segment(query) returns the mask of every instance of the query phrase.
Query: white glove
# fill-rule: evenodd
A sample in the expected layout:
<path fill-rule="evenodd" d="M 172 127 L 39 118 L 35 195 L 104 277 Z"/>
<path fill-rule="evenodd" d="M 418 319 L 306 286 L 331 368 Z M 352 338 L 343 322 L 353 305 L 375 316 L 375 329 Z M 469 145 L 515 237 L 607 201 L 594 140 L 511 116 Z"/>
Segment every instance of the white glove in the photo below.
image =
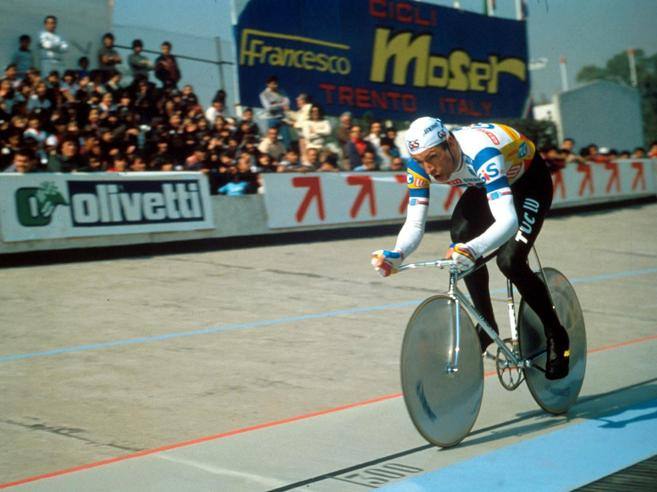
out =
<path fill-rule="evenodd" d="M 475 266 L 476 257 L 473 251 L 467 246 L 463 243 L 458 243 L 451 246 L 451 257 L 454 261 L 459 272 L 465 272 L 471 269 Z"/>
<path fill-rule="evenodd" d="M 403 253 L 398 250 L 378 250 L 371 253 L 371 264 L 382 277 L 386 277 L 398 272 L 398 267 L 400 266 L 403 259 Z"/>

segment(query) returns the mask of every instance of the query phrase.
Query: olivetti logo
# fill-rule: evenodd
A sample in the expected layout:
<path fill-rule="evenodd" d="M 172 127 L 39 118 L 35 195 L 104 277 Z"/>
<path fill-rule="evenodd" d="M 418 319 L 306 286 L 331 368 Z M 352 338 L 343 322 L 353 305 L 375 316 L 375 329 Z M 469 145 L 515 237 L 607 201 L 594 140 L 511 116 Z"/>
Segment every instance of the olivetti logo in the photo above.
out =
<path fill-rule="evenodd" d="M 201 189 L 196 181 L 177 180 L 157 181 L 80 181 L 72 180 L 67 182 L 68 201 L 54 183 L 47 182 L 38 187 L 20 188 L 15 192 L 16 207 L 19 223 L 26 227 L 48 226 L 58 205 L 63 205 L 69 207 L 70 221 L 73 227 L 96 227 L 203 221 L 205 217 Z"/>
<path fill-rule="evenodd" d="M 38 227 L 50 224 L 55 209 L 60 205 L 68 205 L 67 201 L 54 183 L 50 182 L 43 182 L 40 187 L 35 187 L 19 188 L 15 193 L 16 208 L 18 219 L 21 225 L 28 227 Z"/>

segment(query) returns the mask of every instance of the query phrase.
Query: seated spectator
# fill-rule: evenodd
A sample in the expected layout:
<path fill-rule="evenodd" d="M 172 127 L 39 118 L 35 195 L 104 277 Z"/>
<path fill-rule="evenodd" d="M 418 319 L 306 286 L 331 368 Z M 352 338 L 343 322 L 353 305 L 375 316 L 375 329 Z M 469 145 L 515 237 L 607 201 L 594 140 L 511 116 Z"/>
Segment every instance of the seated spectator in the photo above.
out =
<path fill-rule="evenodd" d="M 124 154 L 118 153 L 112 157 L 111 163 L 106 172 L 127 172 L 129 164 L 128 165 L 128 160 Z"/>
<path fill-rule="evenodd" d="M 85 56 L 78 58 L 78 67 L 77 74 L 79 78 L 91 76 L 90 75 L 89 67 L 90 63 L 89 58 Z"/>
<path fill-rule="evenodd" d="M 241 143 L 246 136 L 250 135 L 258 139 L 260 135 L 260 130 L 258 126 L 253 119 L 253 110 L 247 107 L 243 109 L 242 113 L 242 117 L 237 126 L 235 134 L 235 138 Z"/>
<path fill-rule="evenodd" d="M 33 172 L 35 157 L 31 150 L 24 148 L 20 148 L 13 153 L 13 158 L 11 164 L 2 172 L 7 173 L 18 173 L 23 174 Z"/>
<path fill-rule="evenodd" d="M 53 103 L 47 96 L 48 89 L 45 82 L 39 82 L 36 86 L 35 93 L 31 95 L 27 103 L 27 111 L 30 113 L 37 113 L 42 117 L 47 118 L 53 107 Z"/>
<path fill-rule="evenodd" d="M 393 140 L 386 136 L 380 139 L 381 148 L 380 161 L 380 169 L 386 171 L 391 170 L 393 159 L 400 157 L 400 153 L 398 149 Z"/>
<path fill-rule="evenodd" d="M 361 158 L 361 165 L 353 169 L 353 171 L 358 172 L 369 172 L 377 170 L 376 158 L 376 154 L 374 150 L 366 150 L 363 154 Z"/>
<path fill-rule="evenodd" d="M 398 172 L 405 172 L 406 170 L 406 165 L 402 157 L 396 157 L 392 160 L 389 171 Z"/>
<path fill-rule="evenodd" d="M 363 139 L 362 130 L 359 125 L 352 125 L 350 132 L 350 139 L 345 148 L 348 169 L 354 169 L 362 165 L 361 159 L 365 151 L 372 151 L 376 156 L 376 151 L 370 142 Z"/>
<path fill-rule="evenodd" d="M 364 137 L 364 140 L 369 141 L 373 146 L 377 156 L 381 154 L 381 146 L 380 142 L 382 135 L 382 126 L 381 122 L 377 121 L 373 121 L 370 123 L 370 127 L 368 135 Z"/>
<path fill-rule="evenodd" d="M 226 118 L 225 109 L 225 104 L 223 100 L 214 98 L 211 105 L 205 112 L 205 117 L 208 122 L 213 126 L 218 116 Z"/>
<path fill-rule="evenodd" d="M 4 79 L 0 81 L 0 114 L 5 117 L 1 119 L 9 119 L 9 115 L 11 115 L 13 110 L 14 104 L 16 100 L 16 91 L 12 88 L 10 80 Z"/>
<path fill-rule="evenodd" d="M 41 120 L 38 114 L 33 113 L 28 116 L 27 129 L 24 131 L 23 136 L 25 138 L 30 137 L 37 141 L 40 145 L 41 144 L 45 143 L 48 133 L 43 130 Z"/>
<path fill-rule="evenodd" d="M 233 196 L 256 193 L 258 189 L 258 177 L 251 169 L 251 163 L 249 157 L 246 155 L 242 155 L 238 160 L 233 173 L 229 176 L 229 181 L 218 190 L 219 193 L 224 195 Z"/>
<path fill-rule="evenodd" d="M 17 66 L 15 63 L 11 63 L 6 66 L 4 74 L 2 81 L 8 81 L 12 89 L 16 89 L 22 82 L 19 78 Z"/>
<path fill-rule="evenodd" d="M 642 159 L 646 158 L 646 152 L 645 148 L 641 147 L 636 147 L 633 151 L 631 155 L 632 160 L 633 159 Z"/>
<path fill-rule="evenodd" d="M 17 74 L 17 78 L 22 79 L 25 77 L 29 69 L 36 66 L 35 56 L 30 47 L 31 43 L 31 36 L 24 34 L 19 37 L 19 46 L 17 51 L 12 55 L 11 62 L 16 68 Z"/>
<path fill-rule="evenodd" d="M 86 166 L 80 154 L 77 139 L 70 137 L 66 137 L 60 144 L 57 154 L 50 156 L 47 165 L 47 170 L 50 172 L 74 172 Z"/>
<path fill-rule="evenodd" d="M 338 159 L 337 155 L 329 151 L 325 151 L 320 154 L 320 163 L 318 171 L 323 172 L 338 172 L 339 168 L 337 164 Z"/>
<path fill-rule="evenodd" d="M 302 165 L 296 170 L 299 172 L 312 172 L 317 171 L 320 167 L 319 150 L 315 148 L 310 148 L 306 150 L 305 158 L 302 161 Z"/>
<path fill-rule="evenodd" d="M 148 170 L 146 161 L 143 156 L 138 154 L 134 154 L 129 161 L 130 162 L 129 169 L 130 172 L 144 172 Z"/>
<path fill-rule="evenodd" d="M 286 149 L 282 142 L 278 139 L 278 128 L 272 127 L 267 130 L 266 138 L 265 136 L 257 147 L 259 152 L 268 154 L 277 161 L 279 161 L 285 153 Z"/>
<path fill-rule="evenodd" d="M 192 154 L 188 156 L 185 160 L 185 164 L 182 170 L 187 171 L 201 171 L 209 167 L 206 161 L 207 157 L 207 153 L 205 148 L 201 145 L 197 145 L 193 150 Z"/>
<path fill-rule="evenodd" d="M 297 171 L 300 165 L 300 158 L 299 154 L 297 150 L 291 147 L 285 154 L 283 158 L 280 162 L 277 167 L 277 172 L 292 172 Z"/>
<path fill-rule="evenodd" d="M 631 155 L 630 151 L 628 150 L 622 150 L 619 154 L 618 158 L 621 159 L 630 159 Z"/>
<path fill-rule="evenodd" d="M 140 39 L 134 39 L 131 44 L 132 52 L 128 58 L 128 63 L 134 80 L 141 79 L 148 81 L 150 71 L 154 70 L 154 65 L 152 61 L 144 55 L 142 54 L 143 48 L 143 41 Z"/>
<path fill-rule="evenodd" d="M 108 32 L 103 35 L 102 40 L 102 45 L 98 50 L 97 58 L 98 62 L 98 68 L 102 75 L 103 82 L 106 82 L 117 69 L 117 67 L 123 60 L 118 52 L 114 47 L 114 35 Z"/>
<path fill-rule="evenodd" d="M 263 153 L 258 156 L 257 161 L 257 165 L 253 171 L 259 173 L 267 173 L 276 172 L 277 162 L 273 160 L 269 154 Z"/>
<path fill-rule="evenodd" d="M 157 79 L 161 81 L 163 88 L 168 89 L 175 88 L 182 77 L 175 56 L 171 55 L 172 46 L 170 42 L 166 41 L 161 44 L 161 50 L 162 54 L 155 60 L 155 74 Z"/>

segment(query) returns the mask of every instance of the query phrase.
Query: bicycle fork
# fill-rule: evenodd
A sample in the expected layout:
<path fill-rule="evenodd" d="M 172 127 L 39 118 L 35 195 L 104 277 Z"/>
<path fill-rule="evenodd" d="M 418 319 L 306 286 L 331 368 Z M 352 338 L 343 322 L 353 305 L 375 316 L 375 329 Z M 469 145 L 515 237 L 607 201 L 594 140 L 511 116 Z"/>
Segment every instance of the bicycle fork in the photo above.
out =
<path fill-rule="evenodd" d="M 520 366 L 524 365 L 517 354 L 516 350 L 517 338 L 517 323 L 514 309 L 512 284 L 508 280 L 507 287 L 507 294 L 508 313 L 511 329 L 514 351 L 509 348 L 478 311 L 474 307 L 460 290 L 456 286 L 458 275 L 455 270 L 450 273 L 449 289 L 447 293 L 450 298 L 450 304 L 452 304 L 453 314 L 452 318 L 454 321 L 452 328 L 453 332 L 453 346 L 446 369 L 447 373 L 454 373 L 458 372 L 461 341 L 460 331 L 461 327 L 461 321 L 460 307 L 462 306 L 468 313 L 494 341 L 512 364 L 516 366 Z"/>

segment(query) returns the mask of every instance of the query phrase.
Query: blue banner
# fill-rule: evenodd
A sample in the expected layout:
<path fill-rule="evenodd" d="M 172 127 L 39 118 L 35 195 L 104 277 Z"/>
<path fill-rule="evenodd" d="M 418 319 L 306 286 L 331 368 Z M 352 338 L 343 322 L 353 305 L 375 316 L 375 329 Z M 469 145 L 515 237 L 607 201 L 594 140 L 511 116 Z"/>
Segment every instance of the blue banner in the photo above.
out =
<path fill-rule="evenodd" d="M 526 22 L 496 18 L 420 2 L 387 0 L 251 0 L 241 14 L 235 29 L 241 104 L 260 107 L 259 95 L 268 77 L 274 75 L 279 78 L 280 87 L 292 101 L 298 93 L 306 93 L 329 114 L 336 115 L 349 110 L 356 116 L 370 113 L 377 118 L 410 120 L 420 115 L 435 115 L 447 122 L 461 124 L 492 119 L 521 116 L 529 91 Z"/>

